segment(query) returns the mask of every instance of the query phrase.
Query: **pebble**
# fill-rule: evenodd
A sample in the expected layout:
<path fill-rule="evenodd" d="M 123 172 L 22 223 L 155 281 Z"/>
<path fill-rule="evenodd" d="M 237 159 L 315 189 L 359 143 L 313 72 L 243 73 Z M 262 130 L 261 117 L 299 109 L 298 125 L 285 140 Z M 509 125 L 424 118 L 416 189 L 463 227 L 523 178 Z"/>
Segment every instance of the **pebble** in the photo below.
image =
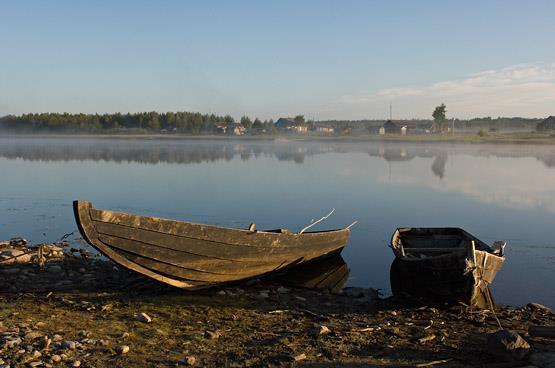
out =
<path fill-rule="evenodd" d="M 74 367 L 80 367 L 81 365 L 81 361 L 79 360 L 75 360 L 72 365 Z"/>
<path fill-rule="evenodd" d="M 9 339 L 7 339 L 5 341 L 5 346 L 8 348 L 13 348 L 20 345 L 22 341 L 21 338 L 17 337 Z"/>
<path fill-rule="evenodd" d="M 307 359 L 306 354 L 303 353 L 293 357 L 294 361 L 301 361 Z"/>
<path fill-rule="evenodd" d="M 193 356 L 189 356 L 185 358 L 185 363 L 189 366 L 194 366 L 196 363 L 196 358 Z"/>
<path fill-rule="evenodd" d="M 125 339 L 129 338 L 130 334 L 127 332 L 123 332 L 120 337 L 121 339 Z"/>
<path fill-rule="evenodd" d="M 62 359 L 60 355 L 59 355 L 56 354 L 52 355 L 50 359 L 54 362 L 57 363 L 61 361 Z"/>
<path fill-rule="evenodd" d="M 282 294 L 290 292 L 290 289 L 286 288 L 282 286 L 280 286 L 277 290 L 277 292 Z"/>
<path fill-rule="evenodd" d="M 226 294 L 227 293 L 223 290 L 221 290 L 216 293 L 221 296 L 225 296 Z"/>
<path fill-rule="evenodd" d="M 147 314 L 143 312 L 140 313 L 135 316 L 135 318 L 136 320 L 147 323 L 151 323 L 152 322 L 152 318 Z"/>
<path fill-rule="evenodd" d="M 44 336 L 42 340 L 41 341 L 41 348 L 44 349 L 48 349 L 50 346 L 52 342 L 52 339 L 48 338 L 48 336 Z"/>
<path fill-rule="evenodd" d="M 214 340 L 219 338 L 221 337 L 221 333 L 218 331 L 212 332 L 214 331 L 210 331 L 206 330 L 204 336 L 205 338 Z"/>
<path fill-rule="evenodd" d="M 66 349 L 75 350 L 76 348 L 76 343 L 75 341 L 71 341 L 67 340 L 62 343 L 62 348 Z"/>
<path fill-rule="evenodd" d="M 260 292 L 257 296 L 260 299 L 265 299 L 269 298 L 269 293 L 265 291 Z"/>
<path fill-rule="evenodd" d="M 32 331 L 24 335 L 24 340 L 29 341 L 31 341 L 43 336 L 43 334 L 39 332 L 36 331 Z"/>
<path fill-rule="evenodd" d="M 52 340 L 55 342 L 60 342 L 64 339 L 63 338 L 61 335 L 57 334 L 54 334 L 56 335 L 53 335 Z"/>
<path fill-rule="evenodd" d="M 433 335 L 430 335 L 423 337 L 418 340 L 420 344 L 421 343 L 424 343 L 429 342 L 435 339 L 436 337 L 436 336 L 432 334 Z"/>
<path fill-rule="evenodd" d="M 78 332 L 78 336 L 80 337 L 87 338 L 91 336 L 93 334 L 90 331 L 82 330 Z"/>
<path fill-rule="evenodd" d="M 318 334 L 321 335 L 326 335 L 330 333 L 331 331 L 327 326 L 323 325 L 322 324 L 319 328 Z"/>
<path fill-rule="evenodd" d="M 130 347 L 126 345 L 117 345 L 119 346 L 115 346 L 115 348 L 114 348 L 117 354 L 122 355 L 128 353 L 130 349 Z"/>
<path fill-rule="evenodd" d="M 111 344 L 109 340 L 101 339 L 99 339 L 98 341 L 98 345 L 99 343 L 100 345 L 105 347 L 110 345 Z"/>
<path fill-rule="evenodd" d="M 491 334 L 487 337 L 487 347 L 490 354 L 503 361 L 509 362 L 522 360 L 530 352 L 530 345 L 515 331 L 503 329 Z"/>
<path fill-rule="evenodd" d="M 540 310 L 547 313 L 552 313 L 552 309 L 544 305 L 537 303 L 528 303 L 527 306 L 531 308 Z"/>

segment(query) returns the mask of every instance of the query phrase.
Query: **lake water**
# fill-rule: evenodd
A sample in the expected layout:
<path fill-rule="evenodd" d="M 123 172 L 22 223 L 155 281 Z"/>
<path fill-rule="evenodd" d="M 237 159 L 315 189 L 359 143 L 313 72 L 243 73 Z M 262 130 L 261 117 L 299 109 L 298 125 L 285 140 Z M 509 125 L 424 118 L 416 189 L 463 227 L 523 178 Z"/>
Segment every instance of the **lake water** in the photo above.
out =
<path fill-rule="evenodd" d="M 490 244 L 497 239 L 507 240 L 507 260 L 494 284 L 493 291 L 496 302 L 519 306 L 532 300 L 555 307 L 555 242 L 553 238 L 555 223 L 555 149 L 549 146 L 501 145 L 313 142 L 282 140 L 268 141 L 235 140 L 151 140 L 40 138 L 0 138 L 0 240 L 21 235 L 34 243 L 57 240 L 64 234 L 77 231 L 70 202 L 75 199 L 89 199 L 96 207 L 197 222 L 245 228 L 254 221 L 258 229 L 284 227 L 296 231 L 335 208 L 335 214 L 314 229 L 343 227 L 358 219 L 343 255 L 352 272 L 347 285 L 381 288 L 387 295 L 389 288 L 389 267 L 394 255 L 387 246 L 392 232 L 399 226 L 460 226 Z"/>

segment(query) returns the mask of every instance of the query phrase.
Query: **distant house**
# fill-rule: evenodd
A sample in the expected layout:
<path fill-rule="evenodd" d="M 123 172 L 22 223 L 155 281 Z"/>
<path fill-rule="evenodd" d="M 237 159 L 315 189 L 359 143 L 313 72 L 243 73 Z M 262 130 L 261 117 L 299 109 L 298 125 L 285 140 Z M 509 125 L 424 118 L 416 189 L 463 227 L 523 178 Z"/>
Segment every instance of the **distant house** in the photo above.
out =
<path fill-rule="evenodd" d="M 555 130 L 555 116 L 550 116 L 538 124 L 537 123 L 536 130 L 539 131 L 544 131 L 551 130 Z"/>
<path fill-rule="evenodd" d="M 308 127 L 304 124 L 298 123 L 291 119 L 285 118 L 279 118 L 274 125 L 278 130 L 282 130 L 300 133 L 305 133 L 308 131 Z"/>
<path fill-rule="evenodd" d="M 350 127 L 343 127 L 341 130 L 340 134 L 343 135 L 350 135 L 352 130 Z"/>
<path fill-rule="evenodd" d="M 333 134 L 335 130 L 334 129 L 333 127 L 323 126 L 317 126 L 316 128 L 316 132 L 323 134 Z"/>
<path fill-rule="evenodd" d="M 378 132 L 382 135 L 389 134 L 401 134 L 401 131 L 402 125 L 391 120 L 387 120 L 382 126 Z"/>
<path fill-rule="evenodd" d="M 245 134 L 246 130 L 246 129 L 242 124 L 238 123 L 233 123 L 229 125 L 228 124 L 226 131 L 227 134 L 234 135 L 241 135 Z"/>
<path fill-rule="evenodd" d="M 225 134 L 227 129 L 227 125 L 223 124 L 218 124 L 214 126 L 214 133 L 219 134 Z"/>
<path fill-rule="evenodd" d="M 290 129 L 290 127 L 296 124 L 293 120 L 285 118 L 281 118 L 277 120 L 274 125 L 277 129 L 284 130 Z"/>
<path fill-rule="evenodd" d="M 246 132 L 247 134 L 252 135 L 257 135 L 266 133 L 266 129 L 262 128 L 254 128 L 250 127 Z"/>
<path fill-rule="evenodd" d="M 379 128 L 379 135 L 392 134 L 397 134 L 406 135 L 411 131 L 416 128 L 416 124 L 412 123 L 399 121 L 395 122 L 391 120 L 389 120 L 384 123 L 382 127 Z"/>

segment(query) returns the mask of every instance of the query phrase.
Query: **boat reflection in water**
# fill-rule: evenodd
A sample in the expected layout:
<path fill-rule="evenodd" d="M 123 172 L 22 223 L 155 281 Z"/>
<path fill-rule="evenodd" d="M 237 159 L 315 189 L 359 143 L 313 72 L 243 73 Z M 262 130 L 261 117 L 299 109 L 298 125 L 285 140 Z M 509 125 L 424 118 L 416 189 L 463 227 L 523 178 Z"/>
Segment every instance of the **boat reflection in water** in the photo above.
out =
<path fill-rule="evenodd" d="M 342 256 L 340 254 L 298 266 L 291 269 L 284 273 L 273 276 L 272 280 L 295 287 L 323 290 L 329 290 L 336 293 L 342 290 L 348 279 L 350 271 Z"/>

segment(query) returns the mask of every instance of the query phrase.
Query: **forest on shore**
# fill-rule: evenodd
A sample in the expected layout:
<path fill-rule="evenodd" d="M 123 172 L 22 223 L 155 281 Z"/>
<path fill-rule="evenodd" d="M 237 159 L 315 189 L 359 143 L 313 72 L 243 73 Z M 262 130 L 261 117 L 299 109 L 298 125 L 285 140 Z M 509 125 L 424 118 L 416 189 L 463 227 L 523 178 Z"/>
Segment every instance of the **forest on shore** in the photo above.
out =
<path fill-rule="evenodd" d="M 198 112 L 167 112 L 161 113 L 153 111 L 151 112 L 98 114 L 42 113 L 34 113 L 18 115 L 7 115 L 0 118 L 0 131 L 18 133 L 112 133 L 117 134 L 134 133 L 170 133 L 193 134 L 217 134 L 222 132 L 221 128 L 233 125 L 240 125 L 246 129 L 254 128 L 253 131 L 272 133 L 276 130 L 273 119 L 265 120 L 243 116 L 238 122 L 230 115 L 203 114 Z M 452 122 L 456 128 L 475 128 L 479 129 L 494 128 L 501 130 L 529 128 L 533 130 L 538 122 L 543 120 L 539 118 L 501 117 L 495 118 L 486 117 L 463 120 L 455 118 Z M 386 120 L 337 120 L 305 121 L 303 115 L 298 115 L 292 120 L 301 125 L 307 125 L 309 129 L 319 126 L 326 126 L 338 129 L 346 128 L 363 131 L 381 126 Z M 426 128 L 432 124 L 433 120 L 429 119 L 412 119 L 407 121 L 418 127 Z"/>

